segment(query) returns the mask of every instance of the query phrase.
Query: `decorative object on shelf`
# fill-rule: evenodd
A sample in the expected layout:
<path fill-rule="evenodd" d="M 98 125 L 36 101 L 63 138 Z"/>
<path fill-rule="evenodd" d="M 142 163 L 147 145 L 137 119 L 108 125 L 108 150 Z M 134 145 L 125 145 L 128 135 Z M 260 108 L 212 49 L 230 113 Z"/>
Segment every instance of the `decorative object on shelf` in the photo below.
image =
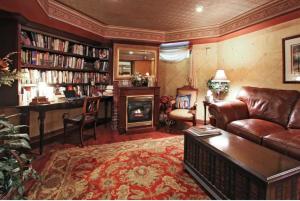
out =
<path fill-rule="evenodd" d="M 293 36 L 282 39 L 283 53 L 283 82 L 286 83 L 300 83 L 300 35 L 295 35 L 297 36 Z"/>
<path fill-rule="evenodd" d="M 8 54 L 5 57 L 1 58 L 0 59 L 0 88 L 2 84 L 3 85 L 12 86 L 14 80 L 21 78 L 21 75 L 16 69 L 11 71 L 12 65 L 12 60 L 9 58 L 13 55 L 18 53 L 17 52 L 13 52 Z"/>
<path fill-rule="evenodd" d="M 131 78 L 131 82 L 134 87 L 147 87 L 148 85 L 148 77 L 146 76 L 141 75 L 143 74 L 138 73 L 134 73 Z"/>
<path fill-rule="evenodd" d="M 25 153 L 31 150 L 29 142 L 29 137 L 27 133 L 20 132 L 20 129 L 25 125 L 19 125 L 15 126 L 8 120 L 10 119 L 19 115 L 19 114 L 8 116 L 0 115 L 0 138 L 1 142 L 0 149 L 0 160 L 1 164 L 0 169 L 0 195 L 1 199 L 24 199 L 25 185 L 24 187 L 25 182 L 33 178 L 35 179 L 39 178 L 36 172 L 31 165 L 31 161 Z"/>
<path fill-rule="evenodd" d="M 227 93 L 229 90 L 229 83 L 230 81 L 228 80 L 224 70 L 222 69 L 218 69 L 216 72 L 215 76 L 209 80 L 208 79 L 207 85 L 210 90 L 217 95 L 216 99 L 219 100 L 221 95 Z"/>

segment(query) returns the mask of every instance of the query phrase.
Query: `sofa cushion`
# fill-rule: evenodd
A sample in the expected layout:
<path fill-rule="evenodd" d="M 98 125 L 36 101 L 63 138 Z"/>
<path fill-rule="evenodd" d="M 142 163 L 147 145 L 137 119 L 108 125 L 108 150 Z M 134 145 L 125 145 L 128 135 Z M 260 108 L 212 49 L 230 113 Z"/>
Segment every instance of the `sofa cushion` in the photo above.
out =
<path fill-rule="evenodd" d="M 243 120 L 238 120 L 234 121 L 227 125 L 227 131 L 238 135 L 242 137 L 260 144 L 262 143 L 262 138 L 272 133 L 283 131 L 286 129 L 280 125 L 269 121 L 258 119 L 245 119 Z"/>
<path fill-rule="evenodd" d="M 249 111 L 250 118 L 255 118 L 267 120 L 280 124 L 286 127 L 288 123 L 289 117 L 299 95 L 299 92 L 294 90 L 283 90 L 263 88 L 251 87 L 243 87 L 239 93 L 237 97 L 240 100 L 246 103 Z"/>
<path fill-rule="evenodd" d="M 291 114 L 290 119 L 288 124 L 288 128 L 296 129 L 300 129 L 300 98 L 299 98 Z"/>
<path fill-rule="evenodd" d="M 263 140 L 263 145 L 267 147 L 275 150 L 279 152 L 290 156 L 297 159 L 298 160 L 300 160 L 300 129 L 290 129 L 292 130 L 281 131 L 283 132 L 274 133 L 264 137 Z"/>

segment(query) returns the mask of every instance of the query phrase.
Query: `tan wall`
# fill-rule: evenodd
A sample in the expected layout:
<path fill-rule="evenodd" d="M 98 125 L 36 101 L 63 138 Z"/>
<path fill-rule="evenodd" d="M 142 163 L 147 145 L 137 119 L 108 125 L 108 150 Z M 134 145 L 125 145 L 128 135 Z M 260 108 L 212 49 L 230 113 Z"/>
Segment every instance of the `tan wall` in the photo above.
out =
<path fill-rule="evenodd" d="M 247 85 L 252 86 L 286 89 L 293 89 L 300 90 L 300 84 L 283 84 L 282 71 L 282 38 L 295 35 L 300 34 L 300 19 L 296 19 L 285 23 L 237 37 L 216 43 L 202 44 L 193 46 L 193 55 L 197 73 L 199 94 L 198 101 L 197 119 L 203 119 L 203 109 L 202 102 L 207 90 L 206 84 L 207 80 L 213 76 L 218 67 L 225 69 L 227 76 L 230 81 L 230 92 L 225 99 L 233 99 L 236 95 L 241 86 Z M 176 64 L 167 64 L 160 61 L 159 72 L 160 86 L 163 88 L 161 95 L 169 94 L 174 91 L 175 86 L 182 85 L 183 81 L 182 77 L 186 76 L 188 72 L 188 62 L 183 62 Z M 174 76 L 173 82 L 170 80 Z"/>
<path fill-rule="evenodd" d="M 176 89 L 183 86 L 183 85 L 187 84 L 187 79 L 189 67 L 189 65 L 190 59 L 186 59 L 178 63 L 172 63 L 160 61 L 159 64 L 157 75 L 158 75 L 158 83 L 161 88 L 160 94 L 163 95 L 168 95 L 175 96 L 176 94 Z"/>

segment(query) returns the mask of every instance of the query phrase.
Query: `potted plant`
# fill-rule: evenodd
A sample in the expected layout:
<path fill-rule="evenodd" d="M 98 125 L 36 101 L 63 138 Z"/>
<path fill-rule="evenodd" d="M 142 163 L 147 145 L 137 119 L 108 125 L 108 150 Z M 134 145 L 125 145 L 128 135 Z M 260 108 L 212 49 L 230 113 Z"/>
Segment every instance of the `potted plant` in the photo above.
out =
<path fill-rule="evenodd" d="M 229 83 L 227 82 L 217 82 L 213 81 L 213 78 L 212 78 L 207 81 L 207 85 L 208 89 L 212 91 L 215 95 L 216 94 L 218 100 L 222 94 L 224 94 L 228 93 L 229 89 Z"/>
<path fill-rule="evenodd" d="M 146 76 L 141 75 L 143 74 L 138 73 L 134 73 L 131 78 L 132 85 L 135 87 L 147 87 L 148 85 L 148 77 Z"/>
<path fill-rule="evenodd" d="M 31 149 L 29 142 L 29 137 L 27 133 L 22 133 L 20 129 L 26 126 L 24 125 L 15 125 L 10 122 L 10 119 L 21 114 L 19 114 L 8 116 L 0 115 L 0 197 L 3 199 L 24 199 L 24 184 L 28 179 L 33 178 L 37 178 L 36 172 L 31 166 L 31 159 L 28 158 L 27 154 Z M 10 58 L 10 56 L 17 53 L 14 52 L 7 55 L 4 58 L 0 59 L 0 85 L 6 85 L 10 86 L 13 84 L 14 80 L 20 77 L 20 74 L 15 70 L 11 70 L 12 65 L 12 61 Z"/>

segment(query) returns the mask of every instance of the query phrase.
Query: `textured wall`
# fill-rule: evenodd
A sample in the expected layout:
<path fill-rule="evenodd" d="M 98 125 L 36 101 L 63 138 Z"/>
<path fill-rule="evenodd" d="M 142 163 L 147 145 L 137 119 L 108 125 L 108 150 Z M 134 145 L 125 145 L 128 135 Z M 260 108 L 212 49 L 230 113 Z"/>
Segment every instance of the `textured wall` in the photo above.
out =
<path fill-rule="evenodd" d="M 177 63 L 173 63 L 161 61 L 159 62 L 158 73 L 158 83 L 161 88 L 160 94 L 163 95 L 170 95 L 175 96 L 176 94 L 176 89 L 183 86 L 187 84 L 187 80 L 190 60 L 186 59 L 182 61 Z"/>
<path fill-rule="evenodd" d="M 300 84 L 283 84 L 282 80 L 282 38 L 295 35 L 300 34 L 300 19 L 296 19 L 285 23 L 237 37 L 216 43 L 202 44 L 193 46 L 193 55 L 197 74 L 199 95 L 198 100 L 198 104 L 197 119 L 203 119 L 203 110 L 202 102 L 207 90 L 206 83 L 208 79 L 214 76 L 215 72 L 218 67 L 224 69 L 231 83 L 230 92 L 225 99 L 233 99 L 241 87 L 246 85 L 253 86 L 286 89 L 293 89 L 300 90 Z M 183 62 L 176 64 L 167 64 L 160 61 L 159 71 L 160 81 L 160 85 L 163 89 L 161 94 L 164 95 L 174 91 L 175 86 L 184 84 L 182 77 L 187 76 L 189 62 Z M 174 76 L 173 81 L 169 80 Z"/>

